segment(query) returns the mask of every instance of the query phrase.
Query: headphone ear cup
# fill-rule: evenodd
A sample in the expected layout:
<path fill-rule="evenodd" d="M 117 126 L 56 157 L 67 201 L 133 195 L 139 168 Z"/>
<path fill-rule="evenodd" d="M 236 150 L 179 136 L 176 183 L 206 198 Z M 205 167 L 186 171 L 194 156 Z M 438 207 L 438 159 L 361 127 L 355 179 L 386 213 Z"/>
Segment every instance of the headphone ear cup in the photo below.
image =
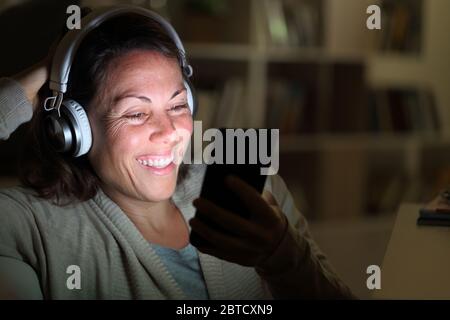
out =
<path fill-rule="evenodd" d="M 58 152 L 66 152 L 70 150 L 73 143 L 73 135 L 68 122 L 63 116 L 60 117 L 56 111 L 52 111 L 49 115 L 46 116 L 44 121 L 45 125 L 45 134 L 48 140 L 54 149 Z"/>
<path fill-rule="evenodd" d="M 83 155 L 87 153 L 91 147 L 92 143 L 92 135 L 90 126 L 87 114 L 84 109 L 79 103 L 74 100 L 64 100 L 61 106 L 61 114 L 63 114 L 67 117 L 71 131 L 73 136 L 72 141 L 72 153 L 74 157 L 78 157 Z"/>
<path fill-rule="evenodd" d="M 197 100 L 195 95 L 195 91 L 191 83 L 188 79 L 184 79 L 184 84 L 187 91 L 187 95 L 188 103 L 190 109 L 193 116 L 196 114 L 197 110 Z"/>

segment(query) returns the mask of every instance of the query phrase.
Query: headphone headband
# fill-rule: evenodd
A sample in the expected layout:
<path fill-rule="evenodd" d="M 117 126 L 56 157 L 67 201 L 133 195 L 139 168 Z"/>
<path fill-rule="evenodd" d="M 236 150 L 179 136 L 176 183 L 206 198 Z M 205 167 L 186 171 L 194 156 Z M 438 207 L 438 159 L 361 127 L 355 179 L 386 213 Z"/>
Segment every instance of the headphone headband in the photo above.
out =
<path fill-rule="evenodd" d="M 85 37 L 90 31 L 96 28 L 101 24 L 109 19 L 125 13 L 135 13 L 156 20 L 164 29 L 175 43 L 181 54 L 181 63 L 184 74 L 188 77 L 192 76 L 193 70 L 191 66 L 187 63 L 185 51 L 184 47 L 175 29 L 161 16 L 147 9 L 135 6 L 126 5 L 107 7 L 96 9 L 81 20 L 82 24 L 82 28 L 72 30 L 65 35 L 58 45 L 54 56 L 51 69 L 49 86 L 53 91 L 55 96 L 46 99 L 44 107 L 47 110 L 57 109 L 58 111 L 63 99 L 63 94 L 66 92 L 71 66 L 78 48 Z M 50 108 L 46 107 L 49 100 L 51 103 Z"/>

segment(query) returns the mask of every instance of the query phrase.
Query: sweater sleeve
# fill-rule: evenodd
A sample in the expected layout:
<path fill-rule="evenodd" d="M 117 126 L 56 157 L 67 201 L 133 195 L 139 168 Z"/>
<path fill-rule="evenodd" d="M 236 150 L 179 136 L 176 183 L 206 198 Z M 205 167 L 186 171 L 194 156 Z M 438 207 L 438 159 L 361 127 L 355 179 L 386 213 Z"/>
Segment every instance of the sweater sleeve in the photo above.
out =
<path fill-rule="evenodd" d="M 44 251 L 38 226 L 32 212 L 24 203 L 24 199 L 19 196 L 17 191 L 12 188 L 10 189 L 0 189 L 0 293 L 0 297 L 20 299 L 41 299 L 42 295 L 36 271 L 42 268 L 45 262 L 42 257 L 45 257 Z"/>
<path fill-rule="evenodd" d="M 22 261 L 15 259 L 0 256 L 0 300 L 5 299 L 35 300 L 43 300 L 43 295 L 40 286 L 37 274 L 30 266 Z"/>
<path fill-rule="evenodd" d="M 33 109 L 31 104 L 27 98 L 22 86 L 16 81 L 10 78 L 0 78 L 0 140 L 6 140 L 21 124 L 31 120 L 33 113 Z"/>
<path fill-rule="evenodd" d="M 278 203 L 281 209 L 288 219 L 288 227 L 278 247 L 272 255 L 261 265 L 255 270 L 269 286 L 272 296 L 276 299 L 344 299 L 355 298 L 348 287 L 340 280 L 325 256 L 311 237 L 306 219 L 296 208 L 291 195 L 283 181 L 279 176 L 272 176 L 269 189 Z"/>
<path fill-rule="evenodd" d="M 22 261 L 28 264 L 34 268 L 38 268 L 40 260 L 39 257 L 43 252 L 41 237 L 37 223 L 32 212 L 25 203 L 26 199 L 17 192 L 14 187 L 9 189 L 0 189 L 0 256 Z"/>

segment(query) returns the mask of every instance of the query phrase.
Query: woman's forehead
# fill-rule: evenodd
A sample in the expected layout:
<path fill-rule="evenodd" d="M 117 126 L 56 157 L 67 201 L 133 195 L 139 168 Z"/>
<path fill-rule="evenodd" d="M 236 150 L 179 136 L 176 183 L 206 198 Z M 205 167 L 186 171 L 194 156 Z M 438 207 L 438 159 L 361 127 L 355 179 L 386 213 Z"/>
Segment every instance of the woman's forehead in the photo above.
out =
<path fill-rule="evenodd" d="M 145 91 L 150 88 L 154 89 L 169 90 L 178 89 L 183 86 L 183 79 L 180 67 L 176 59 L 165 56 L 157 52 L 145 50 L 135 50 L 112 60 L 108 66 L 104 80 L 100 84 L 99 89 L 113 100 L 118 96 L 122 95 L 127 92 L 137 91 Z"/>
<path fill-rule="evenodd" d="M 143 71 L 141 72 L 150 71 L 164 71 L 173 72 L 177 71 L 181 73 L 181 69 L 176 59 L 174 58 L 168 57 L 159 52 L 147 50 L 134 50 L 119 56 L 112 60 L 109 66 L 112 72 L 123 73 L 130 72 Z"/>

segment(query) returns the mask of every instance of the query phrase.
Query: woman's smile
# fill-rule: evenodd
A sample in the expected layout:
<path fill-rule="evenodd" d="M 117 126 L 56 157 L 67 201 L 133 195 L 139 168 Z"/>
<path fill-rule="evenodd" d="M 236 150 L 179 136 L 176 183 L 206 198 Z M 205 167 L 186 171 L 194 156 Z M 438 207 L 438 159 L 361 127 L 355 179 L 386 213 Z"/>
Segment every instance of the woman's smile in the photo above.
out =
<path fill-rule="evenodd" d="M 176 167 L 174 162 L 175 156 L 175 152 L 173 148 L 170 152 L 164 152 L 157 155 L 151 154 L 141 156 L 136 159 L 139 164 L 144 168 L 157 175 L 165 175 L 171 173 Z"/>

